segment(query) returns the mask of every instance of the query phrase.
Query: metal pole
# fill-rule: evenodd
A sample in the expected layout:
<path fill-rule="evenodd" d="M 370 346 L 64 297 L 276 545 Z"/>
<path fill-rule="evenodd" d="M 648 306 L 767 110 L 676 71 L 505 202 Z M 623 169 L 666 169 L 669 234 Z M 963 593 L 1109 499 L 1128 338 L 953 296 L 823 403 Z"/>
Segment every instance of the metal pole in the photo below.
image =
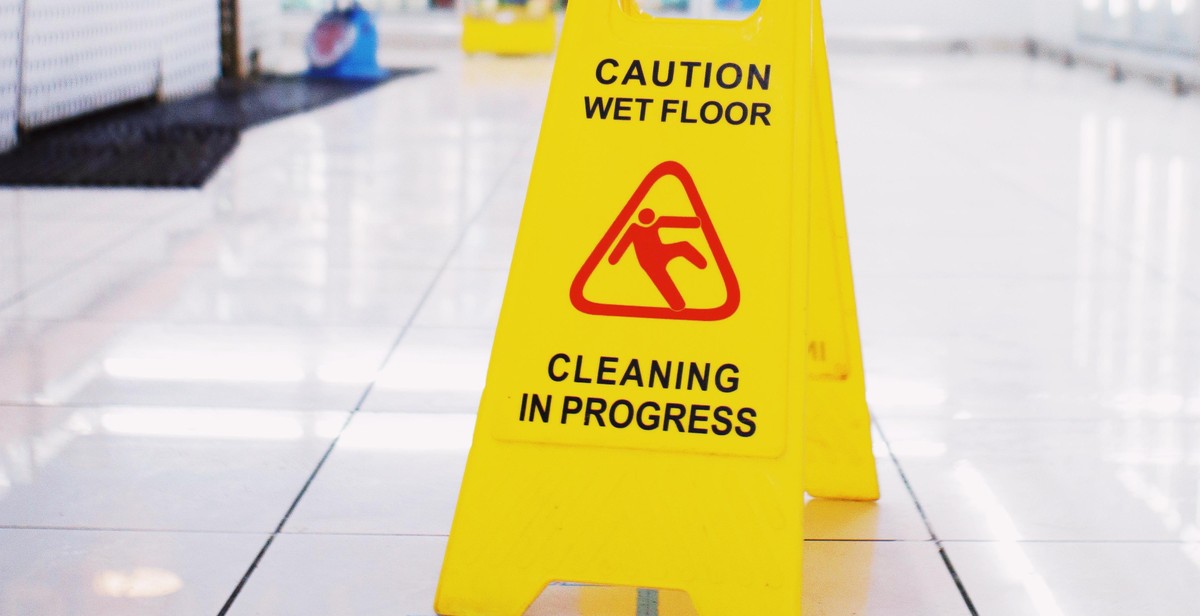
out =
<path fill-rule="evenodd" d="M 220 0 L 222 71 L 224 77 L 236 79 L 241 79 L 245 77 L 245 67 L 242 62 L 241 55 L 241 9 L 239 0 Z"/>

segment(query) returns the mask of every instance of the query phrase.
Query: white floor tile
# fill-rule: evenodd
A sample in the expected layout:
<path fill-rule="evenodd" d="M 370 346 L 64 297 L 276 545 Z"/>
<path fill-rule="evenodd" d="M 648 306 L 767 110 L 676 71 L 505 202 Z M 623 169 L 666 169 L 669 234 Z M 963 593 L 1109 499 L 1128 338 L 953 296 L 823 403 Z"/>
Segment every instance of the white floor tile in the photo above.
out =
<path fill-rule="evenodd" d="M 1015 278 L 1007 279 L 894 278 L 888 279 L 864 278 L 857 286 L 861 324 L 865 335 L 920 335 L 930 337 L 965 335 L 1043 339 L 1053 336 L 1065 342 L 1096 348 L 1102 344 L 1145 343 L 1178 336 L 1200 337 L 1200 326 L 1186 316 L 1196 312 L 1200 305 L 1179 286 L 1169 284 L 1154 274 L 1112 280 Z"/>
<path fill-rule="evenodd" d="M 285 531 L 291 533 L 341 533 L 407 535 L 448 535 L 450 528 L 475 424 L 474 415 L 445 413 L 435 414 L 400 413 L 392 414 L 363 413 L 355 416 L 330 457 L 288 522 Z"/>
<path fill-rule="evenodd" d="M 944 540 L 1005 541 L 1180 541 L 1191 537 L 1198 504 L 1195 443 L 1200 437 L 1200 422 L 1163 419 L 1098 420 L 928 420 L 883 418 L 882 427 L 937 536 Z"/>
<path fill-rule="evenodd" d="M 446 261 L 460 232 L 452 226 L 440 224 L 397 223 L 382 225 L 366 216 L 347 222 L 327 219 L 331 215 L 323 212 L 310 219 L 306 213 L 275 215 L 256 215 L 249 221 L 217 221 L 212 226 L 212 248 L 206 253 L 187 254 L 186 261 L 200 264 L 229 263 L 247 267 L 258 266 L 350 267 L 361 268 L 436 268 Z M 396 198 L 390 191 L 363 198 L 369 203 L 377 203 Z M 320 202 L 313 207 L 328 208 L 328 203 Z M 352 203 L 341 208 L 353 208 Z"/>
<path fill-rule="evenodd" d="M 437 582 L 446 545 L 445 537 L 400 537 L 388 536 L 300 535 L 284 534 L 276 538 L 255 573 L 228 613 L 232 616 L 434 616 L 433 605 Z"/>
<path fill-rule="evenodd" d="M 439 537 L 350 536 L 329 535 L 314 536 L 284 534 L 277 539 L 230 613 L 235 616 L 284 613 L 297 615 L 352 616 L 390 615 L 433 616 L 432 603 L 446 539 Z M 932 543 L 882 542 L 808 542 L 805 548 L 805 614 L 837 616 L 852 614 L 889 616 L 897 613 L 950 615 L 969 613 Z M 540 610 L 531 613 L 564 615 L 572 612 Z M 571 602 L 569 594 L 559 598 L 562 605 Z"/>
<path fill-rule="evenodd" d="M 0 402 L 80 406 L 102 405 L 199 406 L 333 410 L 352 410 L 368 387 L 398 335 L 400 327 L 291 327 L 205 324 L 162 324 L 137 322 L 24 321 L 0 325 Z"/>
<path fill-rule="evenodd" d="M 933 277 L 988 278 L 1018 277 L 1027 278 L 1079 278 L 1091 276 L 1114 278 L 1127 276 L 1133 260 L 1117 247 L 1103 246 L 1089 249 L 1088 261 L 1081 261 L 1077 242 L 1065 241 L 1061 235 L 1012 232 L 1007 235 L 995 234 L 985 237 L 976 237 L 951 233 L 943 236 L 904 241 L 901 237 L 872 241 L 862 236 L 852 236 L 851 247 L 855 274 L 864 277 Z"/>
<path fill-rule="evenodd" d="M 892 541 L 925 541 L 930 539 L 930 534 L 896 466 L 876 436 L 876 449 L 882 453 L 877 455 L 876 463 L 879 476 L 881 499 L 877 502 L 862 502 L 810 499 L 806 502 L 803 521 L 805 537 L 810 540 L 857 541 L 883 540 Z"/>
<path fill-rule="evenodd" d="M 497 322 L 507 283 L 508 270 L 474 269 L 447 269 L 438 280 L 413 324 L 423 327 L 481 328 L 494 329 Z"/>
<path fill-rule="evenodd" d="M 1135 281 L 1002 280 L 862 280 L 859 284 L 865 361 L 868 373 L 868 395 L 874 411 L 883 416 L 907 415 L 1010 418 L 1091 418 L 1177 412 L 1196 413 L 1197 386 L 1189 368 L 1200 347 L 1200 330 L 1191 316 L 1200 306 L 1179 287 L 1149 278 Z"/>
<path fill-rule="evenodd" d="M 408 330 L 380 373 L 362 408 L 367 411 L 446 412 L 474 414 L 478 409 L 486 378 L 494 333 L 488 329 L 467 329 L 415 327 Z"/>
<path fill-rule="evenodd" d="M 199 531 L 269 533 L 276 528 L 344 422 L 345 413 L 312 413 L 234 409 L 127 408 L 85 409 L 0 407 L 0 527 Z"/>
<path fill-rule="evenodd" d="M 410 319 L 437 273 L 435 269 L 357 269 L 326 267 L 199 266 L 102 262 L 84 266 L 26 295 L 23 299 L 0 312 L 0 319 L 75 320 L 112 322 L 215 323 L 238 325 L 317 325 L 384 326 L 401 325 Z"/>
<path fill-rule="evenodd" d="M 1200 597 L 1200 543 L 1058 543 L 988 542 L 984 543 L 948 543 L 946 549 L 980 614 L 1085 614 L 1097 616 L 1122 616 L 1130 614 L 1154 614 L 1158 616 L 1187 616 L 1195 613 Z"/>
<path fill-rule="evenodd" d="M 0 609 L 4 614 L 48 616 L 174 616 L 218 613 L 266 540 L 264 535 L 239 534 L 24 530 L 0 530 Z"/>
<path fill-rule="evenodd" d="M 969 612 L 933 542 L 809 542 L 804 547 L 804 616 L 843 616 L 851 614 L 870 616 L 892 616 L 900 614 L 923 614 L 943 616 L 965 615 Z"/>
<path fill-rule="evenodd" d="M 519 224 L 512 222 L 502 222 L 480 221 L 470 227 L 467 231 L 449 263 L 450 267 L 456 269 L 466 269 L 475 268 L 507 271 L 511 265 L 516 238 Z M 503 208 L 503 204 L 494 204 L 490 207 Z"/>
<path fill-rule="evenodd" d="M 136 219 L 120 219 L 98 220 L 63 218 L 27 218 L 22 213 L 7 219 L 0 218 L 6 228 L 21 261 L 33 263 L 73 263 L 89 259 L 105 250 L 123 242 L 146 227 L 147 221 Z M 61 237 L 72 237 L 72 242 L 60 241 Z"/>
<path fill-rule="evenodd" d="M 112 222 L 118 220 L 147 222 L 168 216 L 184 207 L 190 207 L 205 201 L 205 194 L 195 191 L 122 189 L 93 190 L 69 188 L 23 188 L 3 191 L 4 197 L 0 197 L 0 218 L 18 218 L 23 220 L 98 221 Z"/>

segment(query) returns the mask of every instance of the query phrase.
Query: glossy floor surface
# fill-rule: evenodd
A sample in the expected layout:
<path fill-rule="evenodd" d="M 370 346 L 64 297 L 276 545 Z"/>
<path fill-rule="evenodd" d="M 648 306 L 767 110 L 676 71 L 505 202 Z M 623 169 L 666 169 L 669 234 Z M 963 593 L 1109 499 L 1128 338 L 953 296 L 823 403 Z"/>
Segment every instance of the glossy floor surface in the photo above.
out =
<path fill-rule="evenodd" d="M 0 190 L 0 615 L 428 616 L 483 381 L 548 83 L 550 60 L 472 58 L 448 52 L 394 53 L 393 62 L 437 68 L 338 105 L 254 129 L 204 190 Z M 1098 74 L 1010 56 L 836 55 L 833 60 L 850 227 L 883 498 L 877 505 L 810 501 L 806 513 L 806 613 L 813 615 L 1187 615 L 1200 601 L 1200 243 L 1200 103 L 1132 82 L 1114 86 Z M 571 614 L 579 598 L 547 596 L 530 613 Z M 613 612 L 634 614 L 644 597 L 631 591 L 612 596 Z"/>

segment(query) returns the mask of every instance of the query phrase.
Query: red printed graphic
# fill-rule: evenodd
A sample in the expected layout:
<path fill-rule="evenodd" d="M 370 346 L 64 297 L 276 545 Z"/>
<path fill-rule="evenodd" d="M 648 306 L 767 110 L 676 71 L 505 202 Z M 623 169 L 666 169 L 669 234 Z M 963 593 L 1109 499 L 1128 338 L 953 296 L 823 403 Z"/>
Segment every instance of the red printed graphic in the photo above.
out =
<path fill-rule="evenodd" d="M 740 291 L 736 277 L 696 186 L 688 171 L 679 162 L 667 161 L 654 168 L 642 182 L 576 276 L 570 290 L 571 303 L 580 311 L 591 315 L 702 321 L 721 321 L 733 315 L 740 304 Z M 603 261 L 612 266 L 632 255 L 668 306 L 647 306 L 612 304 L 592 301 L 584 296 L 584 287 Z M 717 307 L 690 307 L 668 271 L 668 265 L 680 258 L 701 271 L 716 266 L 724 283 L 727 299 Z M 657 183 L 671 176 L 681 182 L 695 216 L 661 216 L 650 208 L 641 208 L 646 196 Z M 664 243 L 660 235 L 663 229 L 700 229 L 708 245 L 715 263 L 710 263 L 698 249 L 689 242 Z M 631 223 L 636 212 L 637 220 Z"/>
<path fill-rule="evenodd" d="M 359 29 L 342 15 L 331 15 L 322 19 L 312 33 L 307 45 L 307 52 L 311 63 L 317 68 L 328 68 L 340 61 L 353 46 L 356 41 Z"/>

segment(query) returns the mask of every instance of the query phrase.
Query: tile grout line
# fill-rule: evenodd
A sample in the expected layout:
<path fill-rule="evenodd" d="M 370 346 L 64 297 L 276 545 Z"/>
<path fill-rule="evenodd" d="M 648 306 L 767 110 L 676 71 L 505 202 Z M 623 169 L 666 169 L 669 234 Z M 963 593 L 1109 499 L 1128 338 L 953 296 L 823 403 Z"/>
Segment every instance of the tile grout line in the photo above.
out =
<path fill-rule="evenodd" d="M 233 590 L 216 616 L 227 616 L 249 580 L 262 561 L 273 542 L 280 534 L 330 457 L 352 420 L 360 411 L 373 390 L 379 373 L 390 360 L 402 342 L 450 265 L 472 227 L 480 220 L 488 205 L 520 157 L 513 156 L 498 177 L 482 204 L 465 224 L 455 243 L 406 321 L 382 360 L 376 374 L 347 416 L 345 421 L 276 527 Z M 516 149 L 520 152 L 531 138 L 527 136 Z"/>
<path fill-rule="evenodd" d="M 967 589 L 946 551 L 943 543 L 934 530 L 925 510 L 914 490 L 882 427 L 876 418 L 872 417 L 873 422 L 888 451 L 889 456 L 895 465 L 903 483 L 911 498 L 940 556 L 971 616 L 979 616 L 979 612 L 971 598 Z"/>
<path fill-rule="evenodd" d="M 273 542 L 283 529 L 334 450 L 358 409 L 357 406 L 348 414 L 337 434 L 332 440 L 287 510 L 231 593 L 217 615 L 225 616 L 232 607 L 238 597 L 266 554 Z"/>
<path fill-rule="evenodd" d="M 251 576 L 254 572 L 262 560 L 278 534 L 272 534 L 267 539 L 264 544 L 255 557 L 247 571 L 243 575 L 227 600 L 218 613 L 219 616 L 224 616 L 229 611 Z"/>

